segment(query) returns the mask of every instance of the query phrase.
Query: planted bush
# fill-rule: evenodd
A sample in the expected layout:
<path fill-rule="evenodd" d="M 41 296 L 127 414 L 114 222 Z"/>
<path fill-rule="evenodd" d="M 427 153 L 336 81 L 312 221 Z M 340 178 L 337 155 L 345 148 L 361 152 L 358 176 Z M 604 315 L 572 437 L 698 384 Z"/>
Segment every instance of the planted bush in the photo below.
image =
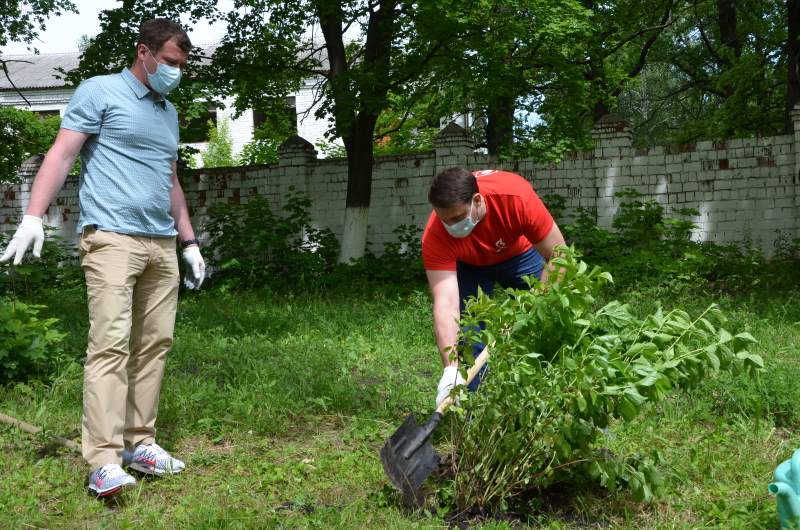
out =
<path fill-rule="evenodd" d="M 65 335 L 56 328 L 57 319 L 53 318 L 41 319 L 38 315 L 43 306 L 26 304 L 16 300 L 0 298 L 0 383 L 22 380 L 31 377 L 40 377 L 48 374 L 64 360 L 62 345 Z"/>
<path fill-rule="evenodd" d="M 659 490 L 658 454 L 615 455 L 599 447 L 605 429 L 612 421 L 633 421 L 647 403 L 658 403 L 674 390 L 693 387 L 717 371 L 755 370 L 762 367 L 762 359 L 747 349 L 756 340 L 747 333 L 734 334 L 724 329 L 725 317 L 714 304 L 695 317 L 679 309 L 666 312 L 659 310 L 643 319 L 635 318 L 628 306 L 615 300 L 599 308 L 594 296 L 603 285 L 613 281 L 609 274 L 578 260 L 573 251 L 562 247 L 562 254 L 552 262 L 562 270 L 560 282 L 541 285 L 534 279 L 534 290 L 506 290 L 507 296 L 488 297 L 481 293 L 469 303 L 465 323 L 473 327 L 485 322 L 485 329 L 468 331 L 467 343 L 479 340 L 491 346 L 490 370 L 479 391 L 461 402 L 468 417 L 455 437 L 455 496 L 461 508 L 503 509 L 522 492 L 541 490 L 558 483 L 598 484 L 610 490 L 627 487 L 637 499 L 648 499 Z"/>

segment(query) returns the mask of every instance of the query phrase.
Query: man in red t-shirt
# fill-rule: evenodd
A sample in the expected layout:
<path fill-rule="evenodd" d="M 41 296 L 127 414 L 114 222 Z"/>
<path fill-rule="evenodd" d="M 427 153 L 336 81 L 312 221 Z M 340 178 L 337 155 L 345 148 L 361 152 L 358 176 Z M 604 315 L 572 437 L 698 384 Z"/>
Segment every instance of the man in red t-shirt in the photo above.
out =
<path fill-rule="evenodd" d="M 505 287 L 528 288 L 522 277 L 532 275 L 544 281 L 549 273 L 545 263 L 552 255 L 555 246 L 565 243 L 562 234 L 548 211 L 529 183 L 519 175 L 499 170 L 469 171 L 457 167 L 444 170 L 433 178 L 428 197 L 433 209 L 422 237 L 422 256 L 433 298 L 433 316 L 436 340 L 445 369 L 437 389 L 437 406 L 448 396 L 454 387 L 465 383 L 458 371 L 458 360 L 449 357 L 457 341 L 460 315 L 468 298 L 477 295 L 478 287 L 490 295 L 496 282 Z M 469 390 L 476 390 L 482 373 L 470 385 Z M 477 357 L 484 345 L 475 345 L 472 352 Z"/>

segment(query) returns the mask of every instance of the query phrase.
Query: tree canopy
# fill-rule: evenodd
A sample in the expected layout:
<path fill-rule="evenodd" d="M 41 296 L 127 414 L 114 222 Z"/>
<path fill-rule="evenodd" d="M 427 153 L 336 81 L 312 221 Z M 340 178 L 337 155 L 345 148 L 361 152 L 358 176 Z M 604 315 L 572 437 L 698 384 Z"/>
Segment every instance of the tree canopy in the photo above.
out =
<path fill-rule="evenodd" d="M 132 59 L 136 30 L 144 20 L 158 16 L 187 20 L 190 26 L 203 18 L 226 27 L 226 35 L 214 49 L 195 50 L 186 80 L 171 98 L 187 117 L 198 116 L 208 102 L 232 98 L 237 110 L 256 109 L 267 118 L 246 159 L 269 160 L 280 137 L 287 133 L 285 97 L 303 87 L 312 87 L 317 97 L 313 105 L 297 112 L 313 113 L 331 122 L 328 139 L 340 138 L 349 163 L 342 260 L 363 253 L 371 191 L 372 166 L 375 152 L 396 152 L 428 145 L 437 128 L 457 116 L 465 116 L 476 143 L 494 155 L 557 158 L 567 149 L 587 147 L 592 123 L 613 110 L 629 119 L 638 142 L 688 141 L 698 139 L 791 131 L 790 111 L 800 98 L 798 59 L 800 51 L 800 0 L 656 0 L 647 3 L 634 0 L 562 0 L 477 0 L 466 2 L 451 0 L 239 0 L 231 12 L 221 12 L 214 0 L 122 0 L 121 6 L 101 13 L 101 33 L 89 40 L 79 69 L 68 76 L 72 82 L 127 65 Z M 70 8 L 66 0 L 27 3 L 54 10 Z M 7 25 L 0 37 L 25 31 Z"/>

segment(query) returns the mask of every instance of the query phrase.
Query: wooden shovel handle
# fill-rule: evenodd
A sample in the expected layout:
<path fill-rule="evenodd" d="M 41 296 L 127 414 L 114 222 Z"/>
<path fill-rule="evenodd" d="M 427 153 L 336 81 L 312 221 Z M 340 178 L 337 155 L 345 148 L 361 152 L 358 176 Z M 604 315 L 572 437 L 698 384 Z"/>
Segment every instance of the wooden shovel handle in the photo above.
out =
<path fill-rule="evenodd" d="M 42 429 L 36 426 L 27 423 L 7 415 L 0 413 L 0 422 L 12 425 L 27 433 L 34 434 L 38 434 L 42 432 Z M 73 441 L 59 436 L 51 436 L 50 438 L 57 443 L 74 451 L 80 453 L 81 449 L 79 445 Z"/>
<path fill-rule="evenodd" d="M 484 347 L 484 348 L 474 363 L 468 370 L 465 386 L 471 383 L 486 363 L 489 357 L 488 347 Z M 454 402 L 453 396 L 449 396 L 437 407 L 436 412 L 443 414 Z"/>

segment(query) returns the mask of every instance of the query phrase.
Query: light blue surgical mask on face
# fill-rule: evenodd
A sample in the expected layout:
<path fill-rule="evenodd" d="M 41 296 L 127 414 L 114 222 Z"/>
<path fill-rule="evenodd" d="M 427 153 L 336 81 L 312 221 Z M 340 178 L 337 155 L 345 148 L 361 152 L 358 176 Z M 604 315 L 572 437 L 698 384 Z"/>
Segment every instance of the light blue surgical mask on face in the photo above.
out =
<path fill-rule="evenodd" d="M 155 73 L 151 74 L 143 63 L 150 87 L 155 91 L 163 95 L 167 94 L 176 88 L 180 82 L 182 73 L 180 68 L 171 66 L 163 63 L 157 63 L 157 67 Z M 155 61 L 155 58 L 148 48 L 148 52 Z"/>
<path fill-rule="evenodd" d="M 465 218 L 457 222 L 450 225 L 447 224 L 442 221 L 442 223 L 449 234 L 457 238 L 463 238 L 468 236 L 473 230 L 480 220 L 474 221 L 472 217 L 474 202 L 470 201 L 470 208 L 469 212 Z"/>

